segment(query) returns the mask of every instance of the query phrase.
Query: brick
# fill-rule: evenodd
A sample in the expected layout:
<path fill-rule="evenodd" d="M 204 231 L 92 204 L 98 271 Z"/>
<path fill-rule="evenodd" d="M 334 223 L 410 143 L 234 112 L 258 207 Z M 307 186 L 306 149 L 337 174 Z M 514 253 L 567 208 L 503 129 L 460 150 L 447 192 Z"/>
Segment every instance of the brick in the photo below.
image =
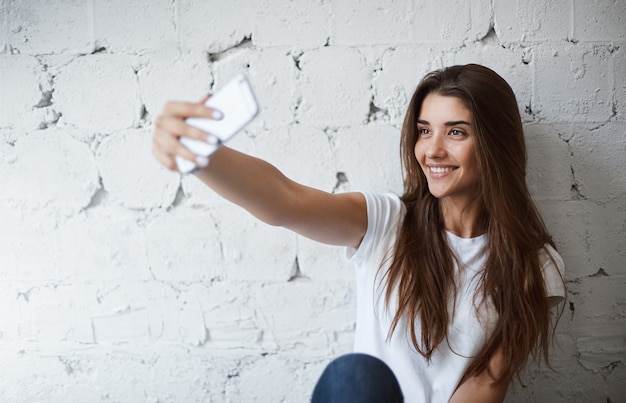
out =
<path fill-rule="evenodd" d="M 343 321 L 335 316 L 333 324 L 328 322 L 331 317 L 330 312 L 324 309 L 328 299 L 332 298 L 330 292 L 328 298 L 319 295 L 319 284 L 304 280 L 264 285 L 260 290 L 258 299 L 254 301 L 255 311 L 262 321 L 260 326 L 263 331 L 263 343 L 275 344 L 278 351 L 289 351 L 305 345 L 306 355 L 324 355 L 328 353 L 329 347 L 327 332 L 334 328 L 342 329 L 346 322 L 351 323 L 354 319 L 354 312 L 350 309 L 343 309 Z M 347 290 L 343 289 L 335 289 L 339 296 Z M 344 307 L 352 305 L 353 299 L 344 303 Z M 325 288 L 336 288 L 330 284 L 326 284 Z M 299 314 L 293 315 L 294 311 Z M 287 311 L 293 313 L 288 315 Z"/>
<path fill-rule="evenodd" d="M 623 235 L 626 230 L 626 201 L 622 198 L 612 202 L 593 205 L 590 209 L 588 230 L 589 232 L 589 253 L 591 261 L 593 265 L 593 275 L 601 268 L 606 272 L 612 275 L 626 275 L 626 267 L 624 263 L 626 260 L 626 239 Z"/>
<path fill-rule="evenodd" d="M 148 317 L 144 309 L 128 309 L 114 314 L 103 316 L 96 316 L 92 318 L 92 324 L 94 335 L 95 343 L 112 343 L 135 340 L 134 341 L 146 339 L 149 335 Z"/>
<path fill-rule="evenodd" d="M 84 391 L 85 395 L 85 400 L 108 399 L 114 401 L 138 401 L 146 399 L 146 391 L 151 383 L 151 369 L 158 356 L 153 352 L 142 350 L 131 351 L 117 348 L 118 349 L 104 350 L 89 359 L 86 364 L 91 363 L 92 369 L 88 367 L 84 370 L 85 374 L 79 379 L 96 391 L 97 399 L 89 398 L 94 395 L 87 387 Z M 67 388 L 71 391 L 74 387 L 68 382 Z M 91 374 L 91 379 L 86 377 Z"/>
<path fill-rule="evenodd" d="M 152 1 L 148 0 L 129 2 L 121 0 L 112 0 L 105 2 L 93 2 L 93 30 L 96 47 L 103 47 L 110 51 L 124 51 L 133 52 L 159 49 L 163 47 L 174 47 L 176 42 L 174 15 L 175 6 L 172 2 L 165 0 Z"/>
<path fill-rule="evenodd" d="M 623 174 L 626 170 L 626 123 L 620 122 L 615 122 L 610 125 L 602 125 L 590 129 L 582 126 L 576 126 L 574 136 L 570 142 L 573 157 L 572 167 L 579 192 L 585 197 L 591 200 L 605 201 L 608 199 L 623 198 L 626 193 L 626 179 Z"/>
<path fill-rule="evenodd" d="M 10 47 L 23 54 L 72 53 L 87 53 L 93 50 L 93 40 L 90 31 L 89 4 L 78 0 L 72 0 L 59 3 L 53 3 L 42 0 L 24 2 L 18 1 L 10 1 L 5 5 L 7 12 L 6 17 L 8 32 L 8 42 Z"/>
<path fill-rule="evenodd" d="M 376 107 L 384 110 L 388 115 L 391 125 L 401 128 L 406 111 L 411 98 L 419 82 L 425 74 L 435 69 L 434 62 L 435 54 L 429 47 L 421 46 L 400 46 L 395 48 L 385 51 L 380 59 L 380 68 L 375 72 L 372 82 L 374 97 L 373 102 Z"/>
<path fill-rule="evenodd" d="M 573 0 L 573 39 L 583 41 L 624 41 L 626 38 L 626 32 L 623 27 L 626 22 L 626 3 L 619 1 L 602 0 L 602 1 L 589 2 L 582 0 Z"/>
<path fill-rule="evenodd" d="M 295 249 L 296 235 L 282 228 L 272 227 L 257 220 L 240 208 L 233 208 L 230 213 L 222 214 L 216 217 L 216 236 L 219 236 L 224 261 L 220 265 L 226 278 L 232 281 L 252 281 L 263 282 L 286 281 L 290 278 L 296 253 Z"/>
<path fill-rule="evenodd" d="M 352 2 L 332 0 L 332 16 L 331 20 L 332 28 L 331 44 L 342 46 L 389 44 L 410 43 L 413 35 L 412 29 L 415 15 L 415 11 L 411 2 L 404 0 L 388 0 L 373 2 L 362 1 Z"/>
<path fill-rule="evenodd" d="M 50 214 L 49 210 L 39 209 L 31 210 L 21 202 L 13 203 L 4 201 L 0 203 L 2 207 L 0 214 L 0 225 L 10 230 L 0 232 L 0 276 L 7 282 L 16 281 L 32 282 L 36 283 L 47 280 L 52 281 L 58 277 L 58 266 L 56 265 L 58 249 L 58 243 L 56 229 L 58 223 L 56 215 Z"/>
<path fill-rule="evenodd" d="M 527 182 L 530 192 L 536 200 L 568 200 L 571 195 L 572 180 L 571 180 L 570 151 L 568 145 L 561 137 L 563 132 L 567 133 L 567 129 L 562 131 L 552 125 L 532 124 L 524 127 L 528 155 L 527 174 Z"/>
<path fill-rule="evenodd" d="M 182 289 L 159 279 L 151 281 L 142 280 L 138 281 L 130 279 L 125 282 L 107 281 L 96 283 L 95 289 L 91 294 L 95 301 L 88 301 L 81 306 L 74 308 L 81 320 L 89 324 L 91 343 L 96 343 L 97 334 L 92 331 L 95 322 L 101 327 L 99 342 L 106 344 L 132 343 L 123 333 L 116 333 L 116 320 L 122 322 L 128 317 L 122 317 L 127 314 L 140 316 L 139 327 L 132 330 L 139 338 L 146 342 L 180 342 L 179 321 L 180 313 L 187 300 Z M 107 323 L 113 327 L 109 329 Z M 75 337 L 81 336 L 72 334 Z M 142 292 L 138 293 L 139 288 Z"/>
<path fill-rule="evenodd" d="M 626 346 L 624 342 L 624 334 L 626 327 L 622 321 L 599 321 L 596 319 L 586 321 L 587 323 L 582 325 L 575 332 L 575 337 L 578 354 L 578 362 L 585 368 L 594 372 L 609 369 L 626 359 Z"/>
<path fill-rule="evenodd" d="M 186 209 L 182 209 L 169 214 L 156 217 L 146 226 L 146 245 L 148 262 L 152 275 L 160 281 L 176 284 L 182 282 L 209 280 L 214 277 L 223 275 L 223 260 L 221 248 L 222 243 L 215 228 L 215 219 L 208 214 Z"/>
<path fill-rule="evenodd" d="M 374 191 L 390 191 L 398 193 L 402 193 L 402 176 L 399 149 L 400 133 L 399 129 L 385 124 L 375 124 L 377 125 L 357 126 L 339 130 L 336 135 L 336 145 L 337 171 L 345 173 L 349 184 L 348 190 L 357 191 L 361 190 Z"/>
<path fill-rule="evenodd" d="M 137 74 L 141 95 L 141 99 L 150 117 L 154 118 L 163 111 L 164 106 L 167 101 L 177 101 L 198 102 L 210 92 L 213 76 L 206 55 L 201 52 L 193 52 L 180 54 L 176 49 L 164 48 L 151 55 L 144 66 L 140 68 Z"/>
<path fill-rule="evenodd" d="M 579 327 L 586 328 L 588 323 L 592 321 L 605 320 L 607 325 L 612 327 L 619 326 L 617 319 L 623 318 L 626 313 L 626 297 L 622 291 L 626 285 L 626 276 L 623 274 L 610 274 L 605 271 L 601 271 L 590 275 L 577 280 L 567 285 L 572 295 L 570 299 L 575 305 L 575 317 Z M 608 325 L 613 321 L 613 325 Z"/>
<path fill-rule="evenodd" d="M 598 204 L 586 200 L 565 202 L 547 201 L 538 201 L 544 219 L 557 244 L 559 251 L 565 262 L 565 278 L 571 280 L 591 276 L 603 271 L 612 275 L 625 275 L 625 270 L 623 262 L 626 257 L 624 237 L 620 235 L 626 227 L 626 217 L 624 211 L 624 202 L 620 201 Z"/>
<path fill-rule="evenodd" d="M 262 0 L 249 5 L 254 10 L 253 27 L 253 36 L 255 44 L 262 47 L 286 46 L 298 49 L 304 49 L 322 46 L 327 42 L 330 36 L 330 27 L 328 22 L 330 14 L 327 5 L 320 1 L 292 0 Z"/>
<path fill-rule="evenodd" d="M 368 111 L 371 94 L 369 89 L 372 71 L 371 67 L 366 65 L 364 58 L 358 51 L 351 48 L 327 47 L 307 52 L 300 57 L 300 66 L 302 71 L 299 83 L 301 87 L 301 101 L 298 105 L 296 116 L 301 123 L 319 127 L 334 126 L 352 124 L 365 121 Z"/>
<path fill-rule="evenodd" d="M 572 24 L 571 17 L 572 4 L 567 0 L 558 0 L 549 2 L 537 1 L 507 1 L 494 3 L 494 25 L 498 38 L 504 42 L 526 42 L 559 41 L 569 38 Z"/>
<path fill-rule="evenodd" d="M 198 51 L 213 52 L 219 52 L 236 45 L 246 38 L 250 38 L 253 31 L 254 7 L 250 8 L 250 3 L 244 0 L 237 0 L 220 3 L 218 10 L 213 2 L 201 2 L 190 0 L 183 0 L 177 4 L 177 14 L 175 21 L 182 48 Z"/>
<path fill-rule="evenodd" d="M 237 378 L 233 375 L 237 370 L 237 363 L 231 359 L 217 356 L 212 353 L 184 348 L 171 348 L 166 351 L 159 353 L 150 369 L 153 375 L 147 388 L 147 399 L 166 401 L 202 401 L 214 395 L 218 400 L 218 396 L 224 397 L 226 384 L 232 382 L 231 378 Z"/>
<path fill-rule="evenodd" d="M 133 129 L 120 132 L 106 137 L 98 146 L 96 158 L 104 189 L 116 203 L 129 208 L 142 209 L 148 209 L 168 206 L 174 202 L 179 184 L 179 177 L 176 173 L 170 172 L 157 163 L 151 152 L 151 133 L 144 129 L 135 130 Z"/>
<path fill-rule="evenodd" d="M 414 40 L 418 43 L 451 43 L 455 44 L 478 40 L 486 36 L 492 26 L 492 17 L 491 2 L 484 0 L 477 2 L 469 2 L 458 0 L 446 0 L 437 3 L 425 1 L 418 2 L 414 7 Z"/>
<path fill-rule="evenodd" d="M 285 128 L 258 132 L 255 141 L 255 155 L 270 162 L 288 177 L 300 183 L 331 192 L 337 181 L 333 161 L 333 151 L 330 140 L 322 130 L 302 125 L 295 125 Z M 275 152 L 281 149 L 280 153 Z"/>
<path fill-rule="evenodd" d="M 299 236 L 297 239 L 297 249 L 298 267 L 300 271 L 300 275 L 306 279 L 312 279 L 315 281 L 344 281 L 348 283 L 346 286 L 350 286 L 354 278 L 354 269 L 349 263 L 346 258 L 346 252 L 344 247 L 340 247 L 322 244 L 311 240 L 307 238 Z"/>
<path fill-rule="evenodd" d="M 310 398 L 315 382 L 305 375 L 307 370 L 303 360 L 296 358 L 286 360 L 282 357 L 270 357 L 256 361 L 240 369 L 235 384 L 227 389 L 228 395 L 232 397 L 234 401 L 264 401 L 266 396 L 275 396 L 278 401 L 306 401 Z M 276 384 L 274 379 L 281 379 L 284 381 Z"/>
<path fill-rule="evenodd" d="M 44 68 L 34 57 L 23 55 L 0 54 L 0 90 L 3 95 L 0 99 L 0 127 L 35 129 L 47 120 L 45 95 L 42 91 L 49 91 Z"/>
<path fill-rule="evenodd" d="M 606 47 L 561 46 L 556 49 L 552 44 L 536 48 L 536 55 L 534 91 L 536 100 L 535 111 L 538 116 L 550 121 L 567 122 L 604 122 L 612 115 L 612 85 L 609 79 L 611 75 L 608 61 L 611 55 Z"/>
<path fill-rule="evenodd" d="M 27 301 L 24 296 L 20 297 L 22 301 L 21 318 L 30 324 L 30 329 L 26 327 L 20 329 L 21 337 L 30 337 L 35 340 L 47 342 L 59 342 L 67 340 L 74 340 L 82 342 L 92 342 L 90 324 L 81 313 L 83 306 L 94 302 L 95 298 L 93 296 L 91 287 L 85 287 L 77 285 L 49 285 L 27 290 Z M 25 334 L 21 331 L 29 332 Z"/>
<path fill-rule="evenodd" d="M 590 217 L 589 210 L 593 203 L 584 200 L 566 201 L 539 201 L 537 203 L 544 220 L 552 236 L 565 263 L 565 280 L 571 280 L 597 272 L 591 260 L 588 228 L 590 224 Z"/>
<path fill-rule="evenodd" d="M 56 78 L 54 88 L 54 101 L 55 109 L 62 114 L 59 124 L 106 133 L 122 130 L 136 126 L 141 117 L 141 104 L 135 71 L 131 59 L 123 55 L 96 54 L 77 58 L 70 64 L 60 69 Z"/>
<path fill-rule="evenodd" d="M 202 322 L 206 329 L 206 346 L 212 349 L 227 351 L 231 349 L 240 349 L 264 351 L 268 349 L 275 349 L 271 342 L 264 340 L 262 327 L 264 318 L 259 317 L 259 313 L 255 306 L 250 304 L 251 296 L 258 294 L 258 284 L 247 284 L 243 282 L 238 282 L 239 286 L 233 287 L 234 283 L 228 282 L 214 282 L 199 299 L 198 303 L 202 306 Z"/>
<path fill-rule="evenodd" d="M 4 147 L 9 154 L 5 156 L 0 173 L 0 177 L 3 184 L 3 191 L 0 195 L 3 200 L 33 208 L 44 208 L 64 214 L 73 214 L 87 206 L 98 186 L 98 177 L 93 156 L 87 145 L 77 141 L 58 130 L 46 130 L 20 137 L 12 146 Z M 43 171 L 40 167 L 47 167 Z"/>
<path fill-rule="evenodd" d="M 95 292 L 92 286 L 74 285 L 62 285 L 51 282 L 47 284 L 37 285 L 29 279 L 24 279 L 18 282 L 9 283 L 2 286 L 6 296 L 5 303 L 0 311 L 2 322 L 0 329 L 4 341 L 13 343 L 25 340 L 55 344 L 69 341 L 83 343 L 93 343 L 91 324 L 89 318 L 84 314 L 87 308 L 95 303 Z"/>
<path fill-rule="evenodd" d="M 138 222 L 138 217 L 124 209 L 113 207 L 89 208 L 85 213 L 72 217 L 61 225 L 56 232 L 59 242 L 57 253 L 58 265 L 57 276 L 67 282 L 72 283 L 76 281 L 125 281 L 148 280 L 151 276 L 145 252 L 145 245 L 143 230 Z"/>
<path fill-rule="evenodd" d="M 296 64 L 300 53 L 294 53 L 283 48 L 269 48 L 263 49 L 242 47 L 234 50 L 219 60 L 213 63 L 213 69 L 215 73 L 215 82 L 214 91 L 218 91 L 227 81 L 237 74 L 245 74 L 249 80 L 255 97 L 259 105 L 259 115 L 247 128 L 248 130 L 269 129 L 283 127 L 294 122 L 297 98 L 295 81 L 297 69 Z"/>
<path fill-rule="evenodd" d="M 533 92 L 533 77 L 534 53 L 532 48 L 504 47 L 496 40 L 489 40 L 479 44 L 468 45 L 457 52 L 450 52 L 443 55 L 443 65 L 462 65 L 471 63 L 483 65 L 493 70 L 504 79 L 505 79 L 514 91 L 521 115 L 523 121 L 531 121 L 535 120 Z"/>

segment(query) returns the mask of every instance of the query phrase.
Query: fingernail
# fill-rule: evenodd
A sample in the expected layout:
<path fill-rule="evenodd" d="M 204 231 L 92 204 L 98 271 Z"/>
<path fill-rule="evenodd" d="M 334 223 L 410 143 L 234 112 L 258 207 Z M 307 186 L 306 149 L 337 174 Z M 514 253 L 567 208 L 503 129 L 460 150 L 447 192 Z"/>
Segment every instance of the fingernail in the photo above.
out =
<path fill-rule="evenodd" d="M 197 166 L 204 167 L 208 166 L 209 162 L 209 158 L 204 156 L 197 156 L 195 160 Z"/>
<path fill-rule="evenodd" d="M 221 111 L 215 110 L 213 112 L 213 119 L 217 120 L 221 120 L 223 117 L 223 113 Z"/>
<path fill-rule="evenodd" d="M 210 134 L 208 134 L 206 140 L 207 143 L 211 145 L 218 145 L 222 142 L 221 141 L 217 136 Z"/>

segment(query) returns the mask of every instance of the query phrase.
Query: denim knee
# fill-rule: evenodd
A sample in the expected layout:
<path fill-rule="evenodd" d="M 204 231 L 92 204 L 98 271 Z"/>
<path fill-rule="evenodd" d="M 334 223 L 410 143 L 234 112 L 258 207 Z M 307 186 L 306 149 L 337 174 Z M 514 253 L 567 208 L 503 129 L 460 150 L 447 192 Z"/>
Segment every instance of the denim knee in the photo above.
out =
<path fill-rule="evenodd" d="M 313 403 L 333 403 L 337 402 L 366 403 L 382 402 L 397 403 L 403 402 L 401 390 L 397 380 L 390 368 L 380 359 L 364 354 L 356 353 L 342 356 L 334 360 L 326 367 L 314 389 L 311 401 Z"/>

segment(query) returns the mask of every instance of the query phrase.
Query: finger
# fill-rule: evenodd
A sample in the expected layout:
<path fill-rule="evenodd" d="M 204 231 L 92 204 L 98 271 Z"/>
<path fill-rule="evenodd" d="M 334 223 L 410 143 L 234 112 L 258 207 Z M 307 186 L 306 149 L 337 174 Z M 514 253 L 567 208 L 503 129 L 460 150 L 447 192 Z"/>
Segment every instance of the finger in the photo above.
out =
<path fill-rule="evenodd" d="M 187 137 L 201 141 L 213 142 L 215 137 L 215 136 L 209 134 L 202 130 L 188 124 L 179 118 L 171 117 L 160 115 L 155 122 L 156 129 L 155 135 L 166 136 L 168 135 L 176 137 Z"/>
<path fill-rule="evenodd" d="M 156 160 L 168 169 L 173 171 L 177 170 L 177 165 L 174 157 L 164 152 L 155 145 L 153 145 L 152 152 Z"/>
<path fill-rule="evenodd" d="M 180 118 L 195 117 L 217 120 L 221 119 L 223 116 L 222 112 L 216 109 L 206 106 L 202 103 L 195 103 L 174 101 L 170 101 L 165 104 L 162 115 L 167 116 L 172 116 Z"/>
<path fill-rule="evenodd" d="M 154 143 L 152 150 L 153 154 L 158 161 L 168 169 L 175 171 L 178 171 L 178 166 L 176 160 L 176 155 L 189 160 L 199 168 L 204 168 L 208 166 L 209 162 L 209 157 L 203 156 L 198 156 L 192 153 L 184 147 L 176 149 L 181 153 L 179 154 L 171 154 L 165 151 L 158 143 Z"/>
<path fill-rule="evenodd" d="M 174 156 L 180 156 L 188 160 L 195 162 L 197 156 L 178 141 L 178 138 L 168 133 L 162 134 L 162 131 L 156 130 L 153 139 L 153 145 L 157 148 L 162 152 L 169 155 Z"/>

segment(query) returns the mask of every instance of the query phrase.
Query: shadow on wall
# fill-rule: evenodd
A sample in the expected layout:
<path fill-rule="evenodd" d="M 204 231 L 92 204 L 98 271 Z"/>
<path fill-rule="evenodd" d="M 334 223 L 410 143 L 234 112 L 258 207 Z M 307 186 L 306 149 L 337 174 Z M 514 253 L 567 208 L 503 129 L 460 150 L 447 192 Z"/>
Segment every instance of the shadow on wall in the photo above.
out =
<path fill-rule="evenodd" d="M 626 178 L 623 174 L 626 170 L 626 124 L 617 122 L 594 127 L 579 125 L 558 128 L 553 125 L 530 125 L 525 128 L 529 153 L 528 176 L 529 186 L 565 261 L 566 269 L 565 278 L 568 291 L 568 300 L 557 332 L 560 348 L 556 349 L 556 367 L 571 368 L 566 362 L 575 359 L 585 369 L 594 373 L 611 372 L 619 365 L 626 363 L 626 293 L 626 268 L 623 263 L 626 258 Z"/>

